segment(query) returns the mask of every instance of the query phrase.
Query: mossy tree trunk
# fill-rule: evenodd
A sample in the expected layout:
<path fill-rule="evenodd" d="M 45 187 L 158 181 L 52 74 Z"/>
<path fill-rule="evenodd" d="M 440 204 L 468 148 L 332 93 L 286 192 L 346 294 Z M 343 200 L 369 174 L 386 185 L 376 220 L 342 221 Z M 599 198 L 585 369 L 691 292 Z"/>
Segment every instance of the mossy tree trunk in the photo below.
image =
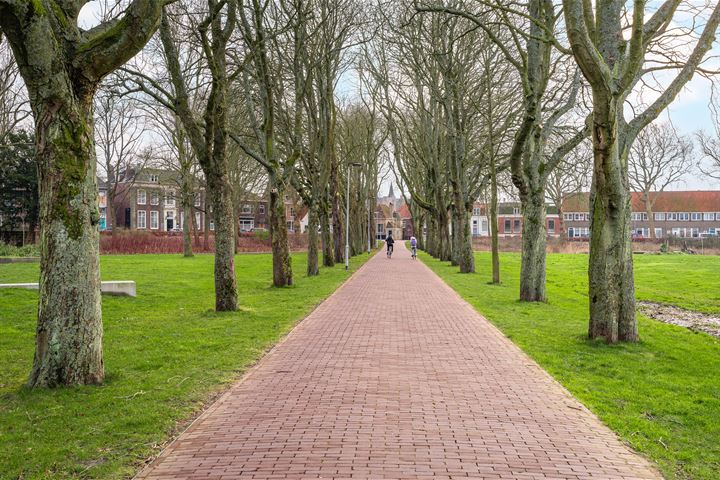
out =
<path fill-rule="evenodd" d="M 39 179 L 41 244 L 40 284 L 35 356 L 29 382 L 30 387 L 47 387 L 101 383 L 104 378 L 99 260 L 99 217 L 93 115 L 93 97 L 101 79 L 124 63 L 142 48 L 157 27 L 164 1 L 136 0 L 130 3 L 120 18 L 111 20 L 83 33 L 77 26 L 78 13 L 85 2 L 57 2 L 46 0 L 19 2 L 0 0 L 0 29 L 8 40 L 28 91 L 35 120 L 36 142 Z"/>
<path fill-rule="evenodd" d="M 318 232 L 319 222 L 318 218 L 317 205 L 314 204 L 310 206 L 308 213 L 308 247 L 307 270 L 307 276 L 315 276 L 319 274 L 319 263 L 318 240 Z"/>
<path fill-rule="evenodd" d="M 547 242 L 546 219 L 544 188 L 535 188 L 527 194 L 522 205 L 522 247 L 520 289 L 520 301 L 535 301 L 542 302 L 546 301 L 546 246 Z"/>
<path fill-rule="evenodd" d="M 270 230 L 272 249 L 273 277 L 273 284 L 277 287 L 289 286 L 293 284 L 293 277 L 289 247 L 288 242 L 288 234 L 285 211 L 284 196 L 284 191 L 277 182 L 273 181 L 271 176 L 270 183 L 270 200 L 269 204 L 270 214 Z"/>

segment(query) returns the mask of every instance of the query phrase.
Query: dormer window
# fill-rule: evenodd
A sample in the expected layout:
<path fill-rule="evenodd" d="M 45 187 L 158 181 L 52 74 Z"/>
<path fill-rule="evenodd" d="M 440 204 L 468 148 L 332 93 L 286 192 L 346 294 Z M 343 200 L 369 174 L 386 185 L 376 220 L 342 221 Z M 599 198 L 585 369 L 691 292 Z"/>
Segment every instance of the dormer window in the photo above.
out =
<path fill-rule="evenodd" d="M 152 183 L 158 183 L 159 181 L 159 176 L 156 174 L 150 174 L 149 177 L 149 181 Z"/>

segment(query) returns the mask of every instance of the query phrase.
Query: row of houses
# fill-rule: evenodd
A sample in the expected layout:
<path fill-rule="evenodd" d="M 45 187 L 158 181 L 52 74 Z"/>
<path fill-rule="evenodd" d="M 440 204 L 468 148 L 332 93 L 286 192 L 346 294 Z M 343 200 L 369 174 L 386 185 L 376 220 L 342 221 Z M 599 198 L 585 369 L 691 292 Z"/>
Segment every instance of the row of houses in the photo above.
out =
<path fill-rule="evenodd" d="M 138 170 L 132 169 L 122 172 L 118 181 L 113 183 L 115 190 L 112 211 L 108 211 L 107 193 L 108 183 L 100 182 L 100 195 L 99 202 L 101 231 L 111 228 L 118 229 L 165 232 L 182 231 L 185 214 L 178 195 L 180 182 L 175 172 L 156 168 L 143 168 Z M 263 197 L 249 193 L 239 204 L 237 213 L 238 227 L 242 233 L 260 229 L 268 229 L 269 221 L 268 201 Z M 205 190 L 201 188 L 194 192 L 190 216 L 193 223 L 192 228 L 200 232 L 213 231 L 215 227 L 211 206 L 207 204 Z M 300 230 L 300 220 L 304 214 L 299 207 L 297 199 L 290 195 L 286 195 L 285 202 L 286 220 L 289 231 L 294 232 Z"/>
<path fill-rule="evenodd" d="M 639 238 L 660 238 L 673 237 L 690 238 L 720 236 L 720 191 L 668 191 L 649 194 L 651 219 L 642 193 L 631 193 L 632 210 L 631 219 L 633 236 Z M 562 205 L 562 215 L 554 205 L 546 206 L 546 229 L 549 237 L 564 237 L 570 239 L 588 239 L 590 232 L 589 193 L 584 192 L 567 196 Z M 396 238 L 408 238 L 415 234 L 409 210 L 402 200 L 394 198 L 391 187 L 388 196 L 380 198 L 375 214 L 377 238 L 383 239 L 390 230 Z M 500 237 L 518 237 L 522 235 L 522 215 L 520 202 L 503 202 L 498 205 L 497 232 Z M 486 237 L 491 235 L 491 224 L 488 213 L 488 204 L 475 202 L 469 224 L 474 237 Z"/>

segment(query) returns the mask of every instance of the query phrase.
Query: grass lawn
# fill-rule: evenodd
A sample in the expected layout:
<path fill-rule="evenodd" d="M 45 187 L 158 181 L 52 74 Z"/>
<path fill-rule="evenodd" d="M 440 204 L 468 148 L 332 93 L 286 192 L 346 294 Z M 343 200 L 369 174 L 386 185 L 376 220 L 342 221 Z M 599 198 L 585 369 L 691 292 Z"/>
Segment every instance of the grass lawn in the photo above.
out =
<path fill-rule="evenodd" d="M 520 261 L 518 253 L 501 255 L 502 285 L 494 286 L 487 283 L 491 278 L 490 253 L 476 253 L 476 274 L 457 274 L 457 268 L 436 260 L 421 252 L 422 260 L 479 311 L 534 359 L 633 447 L 655 461 L 667 478 L 688 479 L 720 479 L 720 341 L 710 336 L 639 317 L 641 343 L 611 346 L 588 340 L 587 255 L 548 255 L 547 282 L 549 303 L 545 304 L 527 304 L 518 301 Z M 711 313 L 720 313 L 720 257 L 635 255 L 636 294 L 639 299 L 670 303 L 683 307 Z"/>
<path fill-rule="evenodd" d="M 23 290 L 0 290 L 0 479 L 127 478 L 134 474 L 145 458 L 158 452 L 161 445 L 212 398 L 238 378 L 257 359 L 348 277 L 343 265 L 321 269 L 320 277 L 305 277 L 305 254 L 293 254 L 296 286 L 279 289 L 271 287 L 271 255 L 237 255 L 236 260 L 241 311 L 231 313 L 214 313 L 213 256 L 201 255 L 188 259 L 173 255 L 101 256 L 102 280 L 136 280 L 138 298 L 103 296 L 104 340 L 106 383 L 99 387 L 60 388 L 53 390 L 30 390 L 24 387 L 32 364 L 38 292 Z M 0 265 L 0 283 L 38 281 L 38 264 Z M 356 270 L 368 257 L 362 254 L 351 261 L 351 270 Z"/>

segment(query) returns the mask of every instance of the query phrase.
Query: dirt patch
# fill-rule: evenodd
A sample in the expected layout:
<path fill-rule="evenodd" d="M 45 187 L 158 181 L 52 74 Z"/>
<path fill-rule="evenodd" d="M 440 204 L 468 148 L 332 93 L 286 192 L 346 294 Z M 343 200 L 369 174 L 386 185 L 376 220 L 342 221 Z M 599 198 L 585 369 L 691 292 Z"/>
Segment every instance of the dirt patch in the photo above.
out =
<path fill-rule="evenodd" d="M 715 337 L 720 338 L 720 317 L 680 308 L 676 306 L 643 301 L 636 304 L 639 311 L 643 314 L 655 320 L 670 324 L 681 326 L 689 329 L 693 331 L 699 331 L 707 333 Z"/>

